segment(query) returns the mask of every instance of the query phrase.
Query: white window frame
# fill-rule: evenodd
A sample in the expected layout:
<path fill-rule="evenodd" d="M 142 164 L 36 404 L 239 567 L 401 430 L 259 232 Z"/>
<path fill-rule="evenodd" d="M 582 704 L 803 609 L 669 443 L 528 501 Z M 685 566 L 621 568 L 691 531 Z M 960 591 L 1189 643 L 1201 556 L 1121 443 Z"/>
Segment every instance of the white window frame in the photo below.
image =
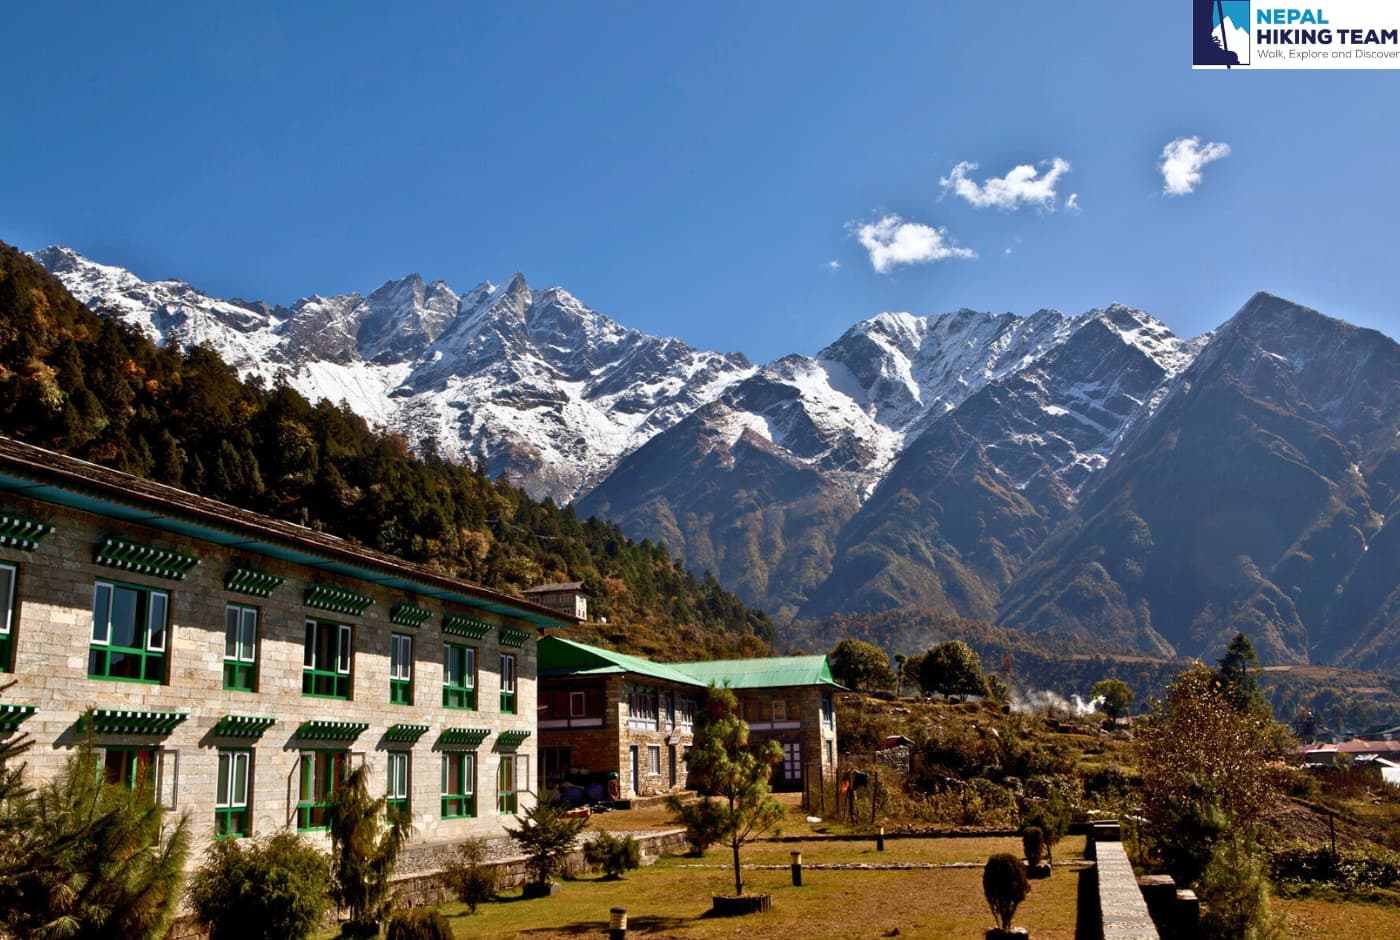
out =
<path fill-rule="evenodd" d="M 410 752 L 405 750 L 396 750 L 387 752 L 387 764 L 388 780 L 385 798 L 395 800 L 408 800 L 410 791 Z"/>
<path fill-rule="evenodd" d="M 476 668 L 476 651 L 475 647 L 462 644 L 444 642 L 444 685 L 449 685 L 459 688 L 475 690 Z M 462 676 L 463 682 L 452 682 L 451 655 L 453 648 L 465 651 Z"/>
<path fill-rule="evenodd" d="M 587 717 L 586 692 L 582 691 L 570 691 L 569 708 L 569 718 L 578 718 Z"/>
<path fill-rule="evenodd" d="M 250 787 L 251 763 L 251 753 L 246 750 L 222 750 L 218 751 L 218 768 L 216 774 L 216 809 L 247 809 L 249 805 L 248 795 Z M 239 763 L 243 766 L 242 787 L 242 794 L 235 794 Z M 219 795 L 221 789 L 224 793 L 222 800 Z"/>
<path fill-rule="evenodd" d="M 647 744 L 648 775 L 659 776 L 661 773 L 661 747 L 657 744 Z"/>
<path fill-rule="evenodd" d="M 502 692 L 513 693 L 517 692 L 516 658 L 515 654 L 503 653 L 500 656 L 500 679 Z"/>
<path fill-rule="evenodd" d="M 225 661 L 253 664 L 256 660 L 258 608 L 229 602 L 226 606 L 225 621 Z M 233 645 L 230 653 L 230 641 Z"/>
<path fill-rule="evenodd" d="M 337 674 L 349 676 L 351 672 L 353 656 L 353 633 L 352 626 L 348 624 L 338 624 L 338 637 L 336 669 Z"/>
<path fill-rule="evenodd" d="M 391 638 L 390 663 L 390 679 L 401 681 L 411 681 L 413 660 L 412 651 L 412 638 L 409 634 L 392 633 Z"/>
<path fill-rule="evenodd" d="M 4 604 L 3 615 L 0 619 L 0 638 L 10 636 L 13 615 L 15 590 L 17 579 L 17 566 L 6 563 L 0 563 L 0 572 L 7 576 L 7 583 L 4 590 L 0 592 L 0 601 Z"/>
<path fill-rule="evenodd" d="M 93 629 L 90 644 L 97 646 L 110 646 L 110 623 L 113 598 L 117 589 L 123 589 L 146 595 L 146 622 L 144 626 L 143 647 L 144 652 L 163 653 L 167 651 L 166 646 L 169 629 L 168 617 L 169 609 L 169 593 L 159 589 L 98 579 L 94 583 L 93 608 Z M 98 598 L 105 592 L 106 596 L 101 624 L 104 634 L 99 637 Z M 152 630 L 156 620 L 156 599 L 159 599 L 159 631 Z M 155 636 L 159 633 L 160 645 L 155 646 Z"/>

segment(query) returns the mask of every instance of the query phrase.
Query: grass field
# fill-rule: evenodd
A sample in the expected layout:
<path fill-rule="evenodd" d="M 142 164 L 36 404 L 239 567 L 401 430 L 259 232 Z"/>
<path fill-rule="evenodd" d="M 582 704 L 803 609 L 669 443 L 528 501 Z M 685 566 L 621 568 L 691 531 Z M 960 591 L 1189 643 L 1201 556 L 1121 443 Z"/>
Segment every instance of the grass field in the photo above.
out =
<path fill-rule="evenodd" d="M 745 891 L 773 894 L 772 912 L 727 919 L 708 917 L 712 894 L 732 894 L 734 880 L 723 850 L 713 848 L 704 859 L 668 857 L 619 881 L 586 878 L 564 882 L 561 893 L 553 898 L 520 900 L 516 891 L 470 915 L 458 904 L 444 906 L 458 937 L 606 938 L 610 908 L 627 907 L 630 936 L 665 938 L 772 938 L 776 940 L 815 940 L 828 937 L 979 938 L 994 924 L 981 894 L 981 865 L 992 851 L 1019 851 L 1017 839 L 889 840 L 886 853 L 878 853 L 871 842 L 759 843 L 745 849 Z M 1017 914 L 1016 924 L 1029 927 L 1037 940 L 1073 940 L 1079 870 L 1065 867 L 1049 879 L 1037 881 Z M 820 862 L 836 864 L 971 863 L 973 867 L 905 870 L 816 870 L 809 866 Z M 794 848 L 803 851 L 804 887 L 792 888 L 788 865 Z M 1083 857 L 1081 852 L 1061 846 L 1060 860 Z M 749 869 L 747 865 L 781 864 L 779 870 Z"/>

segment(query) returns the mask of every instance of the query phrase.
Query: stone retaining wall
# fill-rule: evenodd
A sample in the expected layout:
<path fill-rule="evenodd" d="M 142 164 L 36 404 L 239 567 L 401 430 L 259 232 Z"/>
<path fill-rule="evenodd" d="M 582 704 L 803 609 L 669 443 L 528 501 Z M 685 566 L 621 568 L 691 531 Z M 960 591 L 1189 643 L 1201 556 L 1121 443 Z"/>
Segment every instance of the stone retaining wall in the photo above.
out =
<path fill-rule="evenodd" d="M 1160 940 L 1160 936 L 1152 919 L 1131 864 L 1120 840 L 1117 823 L 1094 825 L 1086 849 L 1096 860 L 1097 916 L 1100 926 L 1098 936 L 1106 940 Z"/>

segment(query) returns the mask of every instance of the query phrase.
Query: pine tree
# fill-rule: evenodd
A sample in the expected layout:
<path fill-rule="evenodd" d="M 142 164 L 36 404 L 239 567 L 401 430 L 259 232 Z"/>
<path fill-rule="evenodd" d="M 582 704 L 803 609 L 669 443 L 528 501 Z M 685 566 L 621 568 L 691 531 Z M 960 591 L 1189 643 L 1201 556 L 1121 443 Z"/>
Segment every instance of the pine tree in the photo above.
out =
<path fill-rule="evenodd" d="M 772 768 L 782 760 L 782 749 L 776 741 L 770 741 L 760 748 L 748 748 L 748 726 L 739 716 L 738 701 L 731 689 L 710 685 L 696 720 L 689 767 L 704 783 L 704 790 L 719 803 L 719 839 L 732 849 L 736 897 L 743 894 L 740 854 L 743 845 L 756 839 L 779 822 L 783 815 L 783 807 L 771 794 L 769 779 Z"/>
<path fill-rule="evenodd" d="M 327 825 L 332 845 L 331 873 L 332 878 L 331 897 L 349 913 L 349 919 L 342 929 L 342 936 L 377 937 L 381 923 L 389 916 L 393 901 L 390 882 L 400 851 L 412 832 L 412 825 L 397 813 L 386 823 L 386 799 L 372 799 L 368 792 L 368 766 L 360 765 L 335 787 L 327 813 Z"/>

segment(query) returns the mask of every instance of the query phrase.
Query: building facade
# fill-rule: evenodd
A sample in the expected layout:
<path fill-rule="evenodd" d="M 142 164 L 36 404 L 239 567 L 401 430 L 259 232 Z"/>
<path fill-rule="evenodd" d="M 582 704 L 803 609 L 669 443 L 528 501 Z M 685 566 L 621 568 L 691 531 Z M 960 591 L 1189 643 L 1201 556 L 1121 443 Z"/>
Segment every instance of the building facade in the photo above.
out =
<path fill-rule="evenodd" d="M 369 765 L 372 795 L 383 794 L 412 818 L 418 843 L 497 835 L 530 802 L 536 753 L 536 631 L 566 622 L 557 613 L 323 534 L 0 437 L 0 734 L 28 733 L 36 743 L 26 757 L 31 783 L 54 776 L 86 740 L 108 780 L 150 790 L 169 810 L 188 813 L 196 846 L 219 837 L 263 836 L 284 828 L 312 834 L 323 832 L 330 788 L 351 766 Z"/>
<path fill-rule="evenodd" d="M 557 611 L 575 620 L 588 621 L 588 594 L 582 581 L 574 582 L 561 582 L 537 585 L 525 589 L 522 593 L 527 600 L 540 605 Z"/>
<path fill-rule="evenodd" d="M 693 741 L 693 723 L 707 684 L 727 685 L 735 691 L 753 742 L 774 739 L 783 747 L 784 758 L 771 777 L 775 789 L 799 790 L 819 779 L 835 779 L 837 745 L 833 692 L 839 689 L 823 656 L 663 664 L 549 635 L 539 642 L 539 778 L 547 788 L 567 781 L 596 786 L 600 779 L 616 780 L 612 796 L 623 799 L 660 795 L 689 787 L 686 754 Z"/>

